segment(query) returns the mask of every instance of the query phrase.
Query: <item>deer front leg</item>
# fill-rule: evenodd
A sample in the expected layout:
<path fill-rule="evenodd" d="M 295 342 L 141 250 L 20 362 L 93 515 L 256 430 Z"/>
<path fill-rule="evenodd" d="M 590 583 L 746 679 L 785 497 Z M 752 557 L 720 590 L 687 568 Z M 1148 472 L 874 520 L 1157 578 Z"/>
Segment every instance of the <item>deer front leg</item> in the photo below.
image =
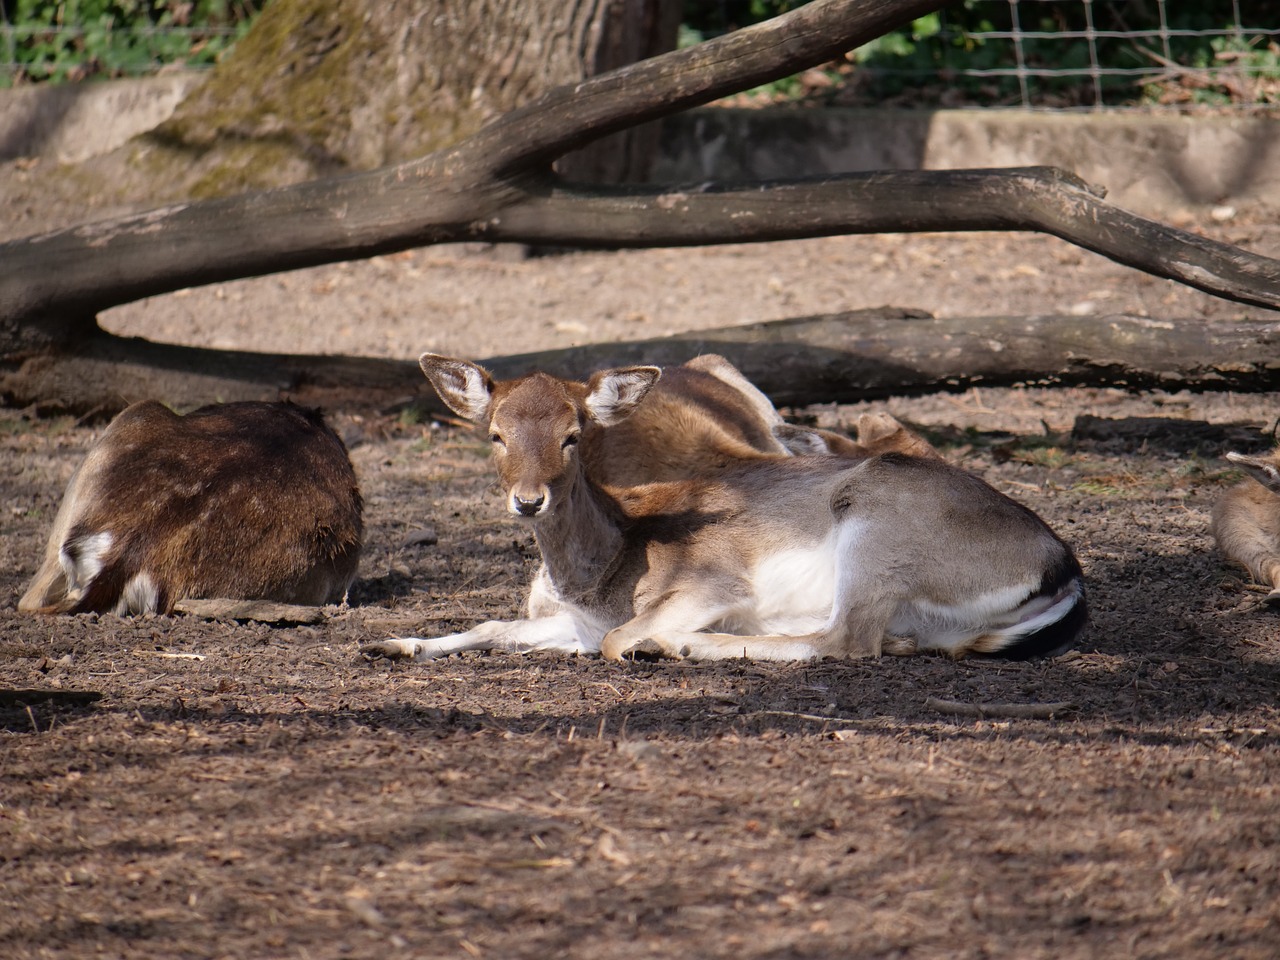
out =
<path fill-rule="evenodd" d="M 877 657 L 881 655 L 887 627 L 896 605 L 891 597 L 876 599 L 868 598 L 860 605 L 837 607 L 830 621 L 820 630 L 800 635 L 742 635 L 677 631 L 654 632 L 646 639 L 667 657 L 700 660 L 745 659 L 766 661 L 789 662 L 835 657 Z M 887 650 L 896 655 L 909 655 L 915 652 L 915 641 L 892 637 Z"/>
<path fill-rule="evenodd" d="M 551 616 L 517 621 L 491 621 L 482 623 L 467 632 L 435 638 L 392 638 L 363 645 L 360 652 L 369 658 L 408 659 L 423 662 L 461 652 L 475 650 L 517 652 L 546 651 L 573 654 L 596 654 L 599 650 L 603 631 L 581 621 L 567 612 Z"/>
<path fill-rule="evenodd" d="M 840 655 L 839 647 L 821 632 L 797 636 L 779 635 L 742 635 L 707 633 L 669 632 L 652 635 L 647 641 L 665 656 L 674 659 L 706 660 L 745 659 L 764 661 L 791 662 Z"/>
<path fill-rule="evenodd" d="M 674 659 L 683 658 L 679 645 L 662 639 L 667 634 L 683 635 L 693 633 L 720 620 L 742 608 L 746 595 L 742 584 L 719 581 L 671 590 L 646 604 L 632 619 L 608 632 L 603 639 L 601 652 L 604 659 L 621 660 L 625 654 L 633 652 L 655 652 Z"/>

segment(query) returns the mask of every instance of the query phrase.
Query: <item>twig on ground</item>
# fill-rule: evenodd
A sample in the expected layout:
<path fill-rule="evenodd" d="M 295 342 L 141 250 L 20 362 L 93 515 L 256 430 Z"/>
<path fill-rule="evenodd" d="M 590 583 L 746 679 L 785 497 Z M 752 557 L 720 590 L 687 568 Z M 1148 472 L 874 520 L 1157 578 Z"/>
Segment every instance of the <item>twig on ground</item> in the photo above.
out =
<path fill-rule="evenodd" d="M 949 715 L 983 718 L 1039 719 L 1051 719 L 1058 715 L 1076 710 L 1078 705 L 1070 701 L 1043 703 L 966 703 L 930 697 L 925 700 L 925 708 Z"/>
<path fill-rule="evenodd" d="M 817 722 L 843 724 L 856 724 L 864 722 L 860 719 L 778 710 L 757 710 L 741 715 L 746 717 L 761 716 L 778 716 Z"/>

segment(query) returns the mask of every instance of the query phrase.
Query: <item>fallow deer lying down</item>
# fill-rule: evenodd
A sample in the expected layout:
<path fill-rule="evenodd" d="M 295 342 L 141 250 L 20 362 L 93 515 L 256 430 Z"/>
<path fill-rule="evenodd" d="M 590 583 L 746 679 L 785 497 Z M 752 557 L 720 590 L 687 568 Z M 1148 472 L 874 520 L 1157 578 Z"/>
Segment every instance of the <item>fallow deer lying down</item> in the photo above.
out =
<path fill-rule="evenodd" d="M 1234 452 L 1226 453 L 1226 458 L 1246 470 L 1256 482 L 1248 481 L 1232 488 L 1222 495 L 1213 508 L 1211 528 L 1219 551 L 1226 559 L 1242 564 L 1258 582 L 1272 588 L 1265 601 L 1270 604 L 1280 604 L 1280 449 L 1256 458 Z"/>
<path fill-rule="evenodd" d="M 706 474 L 630 487 L 604 485 L 592 474 L 593 448 L 639 410 L 662 372 L 651 366 L 602 371 L 583 384 L 538 374 L 498 383 L 473 363 L 426 354 L 419 361 L 445 404 L 488 430 L 509 512 L 531 521 L 544 563 L 530 591 L 526 620 L 484 623 L 464 633 L 431 639 L 399 637 L 365 646 L 366 654 L 426 660 L 464 650 L 599 652 L 615 660 L 635 650 L 696 659 L 748 658 L 782 660 L 939 650 L 1024 657 L 1055 652 L 1075 641 L 1087 619 L 1082 573 L 1073 553 L 1037 516 L 969 474 L 938 459 L 905 455 L 753 457 Z"/>
<path fill-rule="evenodd" d="M 230 598 L 316 605 L 343 600 L 356 574 L 362 538 L 362 500 L 346 448 L 317 412 L 286 403 L 247 402 L 211 405 L 180 417 L 153 400 L 132 405 L 114 419 L 70 480 L 48 542 L 44 562 L 19 603 L 19 611 L 50 613 L 113 612 L 122 614 L 171 611 L 177 601 L 190 598 Z"/>

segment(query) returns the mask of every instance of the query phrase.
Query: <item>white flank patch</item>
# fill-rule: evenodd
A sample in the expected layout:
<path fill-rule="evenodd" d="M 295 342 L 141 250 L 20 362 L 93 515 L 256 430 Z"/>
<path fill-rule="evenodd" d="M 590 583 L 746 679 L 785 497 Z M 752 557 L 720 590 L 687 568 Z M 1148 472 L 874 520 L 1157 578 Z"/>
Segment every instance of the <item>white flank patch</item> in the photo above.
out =
<path fill-rule="evenodd" d="M 104 563 L 103 559 L 115 540 L 110 532 L 104 531 L 77 540 L 72 543 L 64 543 L 59 555 L 59 560 L 68 580 L 68 594 L 82 594 L 102 571 Z M 68 546 L 74 546 L 77 555 L 73 558 L 68 551 Z"/>
<path fill-rule="evenodd" d="M 158 589 L 147 571 L 142 571 L 127 582 L 115 607 L 115 614 L 120 615 L 154 613 L 158 606 Z"/>
<path fill-rule="evenodd" d="M 808 633 L 821 628 L 830 617 L 836 592 L 837 543 L 843 538 L 834 530 L 821 541 L 808 547 L 792 547 L 768 554 L 757 565 L 752 575 L 756 617 L 762 633 L 792 635 Z"/>

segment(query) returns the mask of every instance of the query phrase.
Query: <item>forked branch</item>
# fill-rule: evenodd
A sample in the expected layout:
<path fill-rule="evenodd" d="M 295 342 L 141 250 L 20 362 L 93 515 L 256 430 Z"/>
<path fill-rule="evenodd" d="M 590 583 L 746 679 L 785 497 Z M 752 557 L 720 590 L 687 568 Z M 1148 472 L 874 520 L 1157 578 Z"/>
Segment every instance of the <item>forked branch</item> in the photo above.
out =
<path fill-rule="evenodd" d="M 1049 233 L 1127 265 L 1239 302 L 1280 310 L 1280 262 L 1121 211 L 1072 174 L 1052 168 L 858 174 L 802 181 L 609 188 L 561 181 L 550 169 L 555 158 L 594 139 L 822 63 L 938 7 L 936 0 L 819 0 L 761 25 L 550 92 L 450 149 L 381 170 L 211 201 L 182 204 L 0 245 L 0 399 L 54 399 L 75 410 L 106 402 L 83 376 L 85 363 L 101 373 L 103 362 L 147 365 L 180 352 L 183 362 L 154 369 L 157 395 L 180 402 L 200 388 L 185 379 L 192 371 L 218 379 L 223 354 L 133 346 L 99 331 L 95 314 L 112 306 L 190 286 L 232 280 L 449 241 L 482 240 L 581 246 L 637 247 L 763 241 L 847 233 L 938 231 L 1027 230 Z M 232 377 L 253 394 L 291 388 L 276 361 L 237 368 Z M 253 368 L 270 378 L 254 381 Z"/>

